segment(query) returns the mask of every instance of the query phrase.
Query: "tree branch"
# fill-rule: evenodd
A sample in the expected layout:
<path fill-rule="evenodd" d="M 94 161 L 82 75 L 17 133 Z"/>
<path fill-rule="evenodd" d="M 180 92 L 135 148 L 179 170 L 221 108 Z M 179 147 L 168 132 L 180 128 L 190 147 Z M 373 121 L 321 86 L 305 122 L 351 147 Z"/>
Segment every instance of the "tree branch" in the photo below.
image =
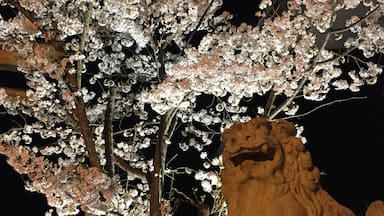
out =
<path fill-rule="evenodd" d="M 170 137 L 174 129 L 172 124 L 174 123 L 176 115 L 178 109 L 176 108 L 171 109 L 165 114 L 161 116 L 159 133 L 157 139 L 155 154 L 154 161 L 154 170 L 151 176 L 152 181 L 150 191 L 151 196 L 150 201 L 150 216 L 160 216 L 161 212 L 160 211 L 161 202 L 162 186 L 166 161 L 167 148 L 166 139 Z"/>
<path fill-rule="evenodd" d="M 158 75 L 160 82 L 164 80 L 166 78 L 165 65 L 164 59 L 165 55 L 164 48 L 162 44 L 159 48 L 158 58 L 160 65 L 159 72 L 158 70 Z"/>
<path fill-rule="evenodd" d="M 49 42 L 47 41 L 51 40 L 52 36 L 49 31 L 45 30 L 42 26 L 40 22 L 36 20 L 32 13 L 24 8 L 20 4 L 17 0 L 5 0 L 5 3 L 9 3 L 8 4 L 13 6 L 20 12 L 29 20 L 33 23 L 36 23 L 38 27 L 39 31 L 43 32 L 42 33 L 45 37 L 46 42 Z M 52 25 L 57 32 L 56 24 L 57 23 L 53 22 Z M 53 42 L 52 45 L 54 45 L 54 43 L 53 41 L 50 42 Z M 57 33 L 56 31 L 55 33 Z"/>
<path fill-rule="evenodd" d="M 367 99 L 367 97 L 365 96 L 361 97 L 353 97 L 344 99 L 340 99 L 336 100 L 323 104 L 322 104 L 307 112 L 297 115 L 285 117 L 282 119 L 286 119 L 299 118 L 308 115 L 322 108 L 333 104 L 338 103 L 346 102 L 352 100 Z"/>
<path fill-rule="evenodd" d="M 282 111 L 288 106 L 290 105 L 297 95 L 301 90 L 308 79 L 308 74 L 304 74 L 304 76 L 300 81 L 297 88 L 292 95 L 283 102 L 277 109 L 272 112 L 270 116 L 268 116 L 268 119 L 271 120 L 274 118 Z M 314 59 L 312 64 L 308 70 L 309 72 L 314 68 L 315 64 L 318 60 L 321 55 L 321 53 L 325 48 L 329 40 L 332 33 L 327 33 L 325 38 L 317 54 Z"/>
<path fill-rule="evenodd" d="M 203 22 L 204 19 L 210 8 L 215 0 L 211 0 L 208 5 L 204 12 L 203 13 L 194 29 L 187 40 L 184 47 L 181 49 L 180 49 L 181 51 L 177 54 L 175 58 L 179 57 L 182 53 L 183 52 L 183 48 L 184 50 L 188 44 L 189 45 L 191 41 L 195 35 L 199 28 Z"/>
<path fill-rule="evenodd" d="M 184 199 L 196 208 L 197 212 L 197 216 L 209 216 L 210 214 L 210 210 L 209 206 L 203 203 L 197 202 L 195 201 L 184 193 L 175 188 L 174 190 L 177 194 L 181 195 Z"/>
<path fill-rule="evenodd" d="M 353 46 L 355 47 L 351 47 L 341 54 L 336 56 L 333 58 L 318 62 L 315 62 L 315 66 L 316 66 L 328 63 L 333 61 L 338 60 L 341 58 L 346 56 L 358 47 Z"/>
<path fill-rule="evenodd" d="M 256 22 L 256 26 L 260 29 L 264 23 L 264 20 L 268 18 L 273 18 L 274 16 L 278 11 L 280 7 L 279 1 L 273 0 L 272 3 L 272 5 L 266 8 L 265 11 L 264 15 L 260 17 L 257 23 Z"/>
<path fill-rule="evenodd" d="M 105 113 L 104 124 L 104 129 L 103 133 L 105 141 L 105 151 L 106 165 L 105 165 L 108 176 L 112 177 L 114 175 L 113 158 L 113 130 L 112 123 L 114 111 L 116 92 L 116 87 L 111 87 L 109 90 L 109 94 L 107 106 Z"/>
<path fill-rule="evenodd" d="M 86 114 L 86 110 L 84 102 L 82 97 L 79 92 L 80 88 L 80 82 L 77 81 L 78 77 L 77 78 L 72 74 L 68 74 L 64 75 L 70 84 L 70 88 L 72 92 L 75 96 L 75 100 L 76 108 L 74 114 L 85 144 L 87 149 L 90 166 L 95 167 L 101 170 L 101 167 L 93 141 L 93 137 L 92 133 Z M 30 12 L 22 7 L 16 0 L 5 0 L 6 3 L 12 5 L 32 22 L 38 23 Z M 54 43 L 47 45 L 55 47 L 59 45 Z M 80 73 L 82 67 L 78 66 L 78 70 L 80 67 Z M 44 33 L 43 29 L 38 29 Z M 90 18 L 90 14 L 85 17 L 89 16 Z M 89 17 L 88 22 L 89 24 Z M 81 78 L 81 73 L 80 76 Z"/>
<path fill-rule="evenodd" d="M 147 180 L 147 174 L 139 169 L 133 167 L 128 164 L 125 160 L 118 156 L 114 155 L 113 159 L 116 164 L 122 169 L 129 174 L 130 174 L 137 178 L 141 179 L 145 181 Z"/>
<path fill-rule="evenodd" d="M 38 23 L 30 11 L 26 10 L 25 8 L 21 6 L 17 0 L 5 0 L 5 2 L 13 6 L 26 17 L 33 23 Z M 39 31 L 40 29 L 40 24 L 39 26 Z"/>
<path fill-rule="evenodd" d="M 151 176 L 151 180 L 152 180 L 150 187 L 150 216 L 161 216 L 160 208 L 161 206 L 161 199 L 162 189 L 161 191 L 162 174 L 163 170 L 162 169 L 162 161 L 166 161 L 163 158 L 165 153 L 166 154 L 165 131 L 165 130 L 167 123 L 167 119 L 165 114 L 161 116 L 159 134 L 158 134 L 155 152 L 154 161 L 154 170 Z"/>
<path fill-rule="evenodd" d="M 71 91 L 74 95 L 76 108 L 74 112 L 75 118 L 77 121 L 79 128 L 80 131 L 83 137 L 84 143 L 86 147 L 88 154 L 89 162 L 91 167 L 95 167 L 101 170 L 101 167 L 99 159 L 96 150 L 93 140 L 93 134 L 91 129 L 89 125 L 88 118 L 87 118 L 85 105 L 78 85 L 77 84 L 77 80 L 75 76 L 77 75 L 73 74 L 69 74 L 68 71 L 65 75 L 65 77 L 69 83 L 69 87 Z"/>
<path fill-rule="evenodd" d="M 89 6 L 88 4 L 88 10 L 85 12 L 84 17 L 83 31 L 81 36 L 80 41 L 78 53 L 80 55 L 83 53 L 86 39 L 88 34 L 89 27 L 92 11 L 92 5 L 91 2 Z M 81 87 L 81 82 L 82 74 L 81 76 L 83 64 L 83 60 L 80 58 L 77 62 L 77 72 L 76 70 L 77 76 L 77 83 L 79 90 Z"/>
<path fill-rule="evenodd" d="M 275 92 L 272 90 L 271 90 L 268 98 L 267 101 L 266 105 L 264 109 L 264 113 L 263 115 L 264 117 L 268 117 L 269 116 L 274 102 L 276 97 Z"/>
<path fill-rule="evenodd" d="M 191 41 L 196 33 L 203 22 L 204 18 L 208 12 L 210 7 L 211 7 L 214 1 L 215 0 L 211 0 L 208 5 L 207 7 L 200 18 L 199 21 L 191 34 L 186 43 L 187 46 Z"/>
<path fill-rule="evenodd" d="M 291 97 L 287 98 L 281 105 L 272 112 L 270 116 L 268 116 L 268 119 L 271 120 L 276 117 L 279 113 L 293 101 L 296 96 L 300 91 L 304 85 L 308 78 L 306 75 L 299 83 L 297 88 Z"/>
<path fill-rule="evenodd" d="M 351 28 L 362 23 L 365 19 L 371 15 L 379 8 L 380 8 L 380 5 L 379 5 L 376 7 L 356 22 L 348 26 L 342 28 L 336 29 L 330 29 L 329 34 L 337 34 L 342 33 L 349 30 Z"/>

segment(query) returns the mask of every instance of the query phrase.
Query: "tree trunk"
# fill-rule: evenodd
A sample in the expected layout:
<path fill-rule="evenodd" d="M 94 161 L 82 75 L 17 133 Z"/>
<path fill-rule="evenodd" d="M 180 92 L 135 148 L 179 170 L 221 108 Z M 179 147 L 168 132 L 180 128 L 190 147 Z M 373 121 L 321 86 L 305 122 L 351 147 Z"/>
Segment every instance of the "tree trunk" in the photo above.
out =
<path fill-rule="evenodd" d="M 161 196 L 162 190 L 161 186 L 162 180 L 162 174 L 163 170 L 162 169 L 163 165 L 162 164 L 164 160 L 165 162 L 166 150 L 165 136 L 167 121 L 166 115 L 162 115 L 160 122 L 160 127 L 156 145 L 156 147 L 154 159 L 154 170 L 151 177 L 152 183 L 151 181 L 150 190 L 150 216 L 160 216 L 161 214 L 160 207 L 161 209 Z"/>

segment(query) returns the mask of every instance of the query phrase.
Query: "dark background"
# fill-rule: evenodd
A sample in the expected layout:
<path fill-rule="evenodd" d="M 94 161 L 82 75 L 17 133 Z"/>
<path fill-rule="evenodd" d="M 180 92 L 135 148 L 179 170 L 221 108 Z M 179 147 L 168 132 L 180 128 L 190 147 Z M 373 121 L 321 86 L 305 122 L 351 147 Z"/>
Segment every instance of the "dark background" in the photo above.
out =
<path fill-rule="evenodd" d="M 321 176 L 321 184 L 324 189 L 341 204 L 351 209 L 358 215 L 363 215 L 370 202 L 379 199 L 384 200 L 384 146 L 384 88 L 383 75 L 381 75 L 379 83 L 374 86 L 366 86 L 358 95 L 366 95 L 367 99 L 334 104 L 323 108 L 309 115 L 292 121 L 304 126 L 304 135 L 308 141 L 306 147 L 311 153 L 314 165 L 327 174 Z M 22 177 L 6 164 L 5 157 L 0 155 L 0 216 L 16 216 L 20 215 L 43 216 L 48 207 L 43 196 L 37 193 L 25 191 Z M 223 10 L 230 10 L 234 15 L 234 24 L 244 21 L 254 25 L 256 21 L 252 16 L 256 10 L 257 0 L 248 5 L 241 1 L 224 1 Z M 354 96 L 348 93 L 333 92 L 328 99 L 333 100 Z M 304 103 L 303 110 L 309 110 L 314 107 L 316 103 Z M 0 124 L 6 128 L 6 119 L 0 117 Z M 181 215 L 193 215 L 191 211 L 184 211 Z M 7 79 L 8 84 L 18 82 Z M 0 77 L 5 77 L 2 72 Z"/>
<path fill-rule="evenodd" d="M 383 80 L 377 85 L 364 88 L 364 92 L 369 97 L 364 100 L 356 100 L 329 106 L 321 109 L 305 117 L 293 120 L 304 126 L 304 135 L 308 141 L 306 147 L 311 153 L 314 165 L 327 174 L 321 176 L 321 184 L 324 189 L 341 204 L 351 209 L 358 215 L 363 216 L 366 209 L 370 202 L 379 199 L 384 200 L 384 177 L 383 173 L 384 157 L 384 113 Z M 21 215 L 42 216 L 48 208 L 42 195 L 24 190 L 22 177 L 6 164 L 4 156 L 0 156 L 0 215 L 6 216 Z M 191 209 L 177 215 L 194 215 Z"/>

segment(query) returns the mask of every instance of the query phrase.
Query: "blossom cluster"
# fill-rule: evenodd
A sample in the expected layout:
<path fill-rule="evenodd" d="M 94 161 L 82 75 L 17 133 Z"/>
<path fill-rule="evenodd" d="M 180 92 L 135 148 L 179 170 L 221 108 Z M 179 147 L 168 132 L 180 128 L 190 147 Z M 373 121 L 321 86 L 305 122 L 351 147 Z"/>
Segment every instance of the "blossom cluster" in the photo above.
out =
<path fill-rule="evenodd" d="M 101 211 L 105 212 L 114 206 L 112 201 L 116 195 L 121 190 L 116 179 L 111 179 L 103 173 L 94 168 L 86 168 L 82 166 L 73 167 L 73 166 L 58 167 L 50 163 L 42 157 L 38 156 L 24 147 L 0 145 L 0 152 L 8 157 L 8 162 L 15 170 L 21 174 L 26 174 L 30 178 L 26 188 L 31 191 L 37 191 L 46 195 L 49 205 L 56 208 L 58 215 L 70 215 L 77 214 L 79 210 L 76 208 L 80 205 L 87 209 L 91 212 L 96 211 Z"/>
<path fill-rule="evenodd" d="M 174 150 L 176 158 L 195 152 L 200 168 L 193 174 L 190 167 L 182 173 L 194 176 L 203 192 L 213 194 L 220 186 L 219 173 L 221 169 L 220 150 L 212 150 L 214 145 L 219 146 L 221 132 L 234 123 L 246 121 L 252 116 L 266 114 L 257 97 L 269 94 L 292 100 L 280 110 L 287 115 L 295 115 L 300 110 L 295 98 L 302 95 L 306 100 L 323 101 L 331 89 L 357 91 L 365 84 L 375 84 L 383 69 L 374 60 L 375 55 L 384 51 L 384 30 L 379 20 L 384 10 L 384 1 L 290 0 L 275 13 L 269 14 L 267 9 L 274 9 L 276 1 L 262 0 L 259 6 L 261 17 L 258 24 L 231 25 L 232 16 L 228 12 L 218 13 L 222 0 L 101 0 L 19 0 L 17 7 L 8 1 L 1 2 L 16 8 L 16 16 L 6 20 L 0 16 L 0 50 L 18 52 L 17 68 L 26 78 L 25 97 L 10 97 L 4 89 L 0 89 L 0 103 L 10 117 L 23 119 L 18 126 L 0 134 L 0 153 L 7 155 L 9 163 L 20 173 L 26 173 L 29 178 L 28 189 L 44 193 L 59 215 L 76 214 L 80 205 L 83 210 L 99 215 L 116 212 L 122 215 L 148 215 L 150 202 L 148 179 L 140 179 L 123 168 L 115 166 L 115 178 L 104 174 L 108 160 L 122 159 L 131 168 L 146 175 L 152 174 L 155 168 L 153 154 L 157 141 L 165 139 L 166 148 Z M 180 170 L 168 160 L 161 172 L 168 174 Z M 341 12 L 350 12 L 343 26 L 334 26 Z M 86 166 L 92 155 L 96 157 L 101 167 Z M 106 155 L 109 137 L 114 141 L 112 155 Z M 328 46 L 336 41 L 343 48 L 337 52 Z M 358 16 L 352 13 L 359 6 L 367 12 Z M 355 68 L 344 72 L 343 67 L 352 62 Z M 364 56 L 356 56 L 353 51 L 361 51 Z M 116 88 L 114 97 L 109 93 Z M 106 131 L 112 123 L 112 131 Z"/>

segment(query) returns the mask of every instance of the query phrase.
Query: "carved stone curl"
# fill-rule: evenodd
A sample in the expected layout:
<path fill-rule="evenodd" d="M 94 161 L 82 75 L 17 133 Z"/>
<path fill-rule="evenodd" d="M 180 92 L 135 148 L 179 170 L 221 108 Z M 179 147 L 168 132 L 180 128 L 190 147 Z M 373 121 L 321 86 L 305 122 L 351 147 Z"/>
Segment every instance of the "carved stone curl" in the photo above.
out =
<path fill-rule="evenodd" d="M 339 204 L 324 190 L 320 186 L 319 181 L 320 173 L 318 169 L 312 165 L 310 153 L 306 150 L 300 139 L 296 137 L 296 130 L 294 125 L 284 120 L 269 121 L 264 118 L 256 118 L 247 122 L 234 125 L 230 128 L 225 130 L 222 136 L 222 140 L 225 146 L 223 157 L 224 169 L 222 173 L 222 191 L 228 206 L 228 216 L 298 216 L 354 216 L 353 212 Z M 384 209 L 383 204 L 380 209 Z"/>

